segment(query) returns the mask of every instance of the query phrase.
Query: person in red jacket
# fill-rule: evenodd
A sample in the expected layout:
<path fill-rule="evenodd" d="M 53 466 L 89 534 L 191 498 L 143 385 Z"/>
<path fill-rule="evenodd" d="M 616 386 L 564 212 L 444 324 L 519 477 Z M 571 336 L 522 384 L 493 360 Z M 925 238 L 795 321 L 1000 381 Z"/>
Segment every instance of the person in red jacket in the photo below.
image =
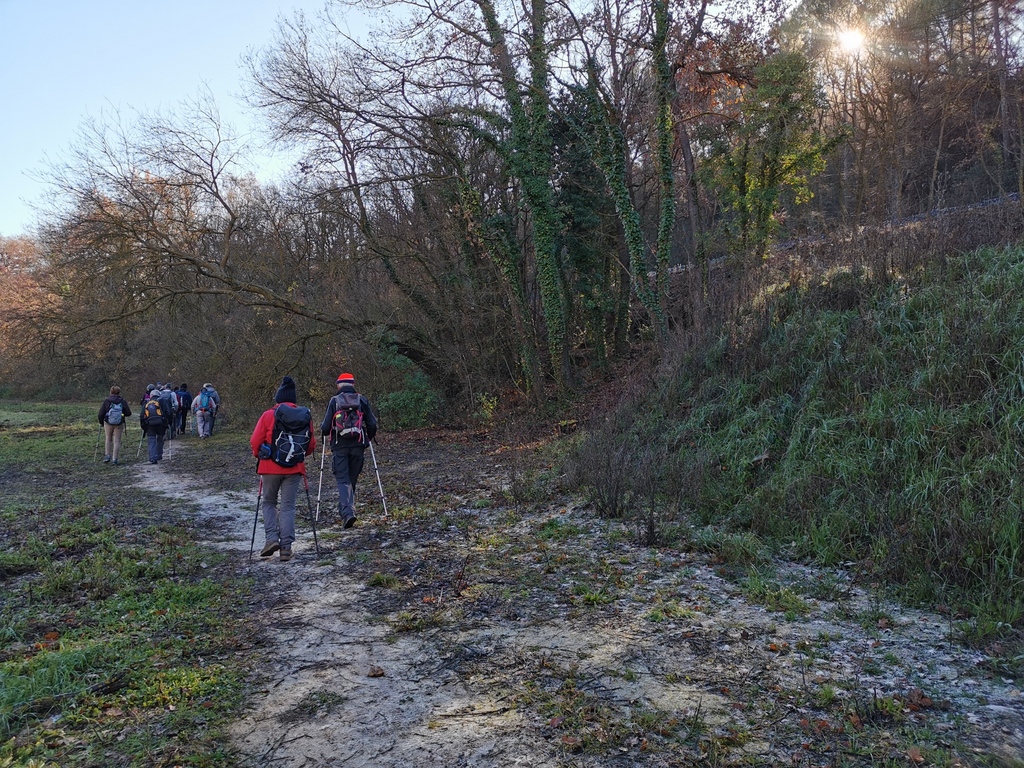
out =
<path fill-rule="evenodd" d="M 280 550 L 280 561 L 291 560 L 295 531 L 296 502 L 302 475 L 306 474 L 304 462 L 305 456 L 313 454 L 317 445 L 308 408 L 297 407 L 295 382 L 289 376 L 285 376 L 275 395 L 276 405 L 263 413 L 257 423 L 250 440 L 253 455 L 258 458 L 257 472 L 260 476 L 263 498 L 263 519 L 265 535 L 265 543 L 260 557 L 268 557 Z M 303 418 L 307 421 L 305 429 L 300 428 Z M 299 429 L 291 429 L 297 418 Z M 280 409 L 282 418 L 278 418 Z"/>

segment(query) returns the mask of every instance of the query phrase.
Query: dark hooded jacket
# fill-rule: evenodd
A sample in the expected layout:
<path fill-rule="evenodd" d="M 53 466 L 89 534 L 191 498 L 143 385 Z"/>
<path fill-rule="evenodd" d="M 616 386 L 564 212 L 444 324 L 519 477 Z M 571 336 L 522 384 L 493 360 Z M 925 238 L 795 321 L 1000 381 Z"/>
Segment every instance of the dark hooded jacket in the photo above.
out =
<path fill-rule="evenodd" d="M 339 441 L 333 433 L 333 424 L 335 415 L 340 408 L 337 401 L 338 395 L 345 392 L 354 393 L 356 390 L 354 384 L 344 383 L 339 389 L 337 394 L 330 400 L 321 425 L 321 435 L 325 436 L 330 435 L 332 448 L 337 447 L 353 447 L 358 445 L 367 446 L 375 437 L 378 427 L 378 423 L 368 400 L 363 394 L 359 395 L 359 408 L 363 415 L 364 440 L 360 442 L 357 438 L 344 439 Z"/>

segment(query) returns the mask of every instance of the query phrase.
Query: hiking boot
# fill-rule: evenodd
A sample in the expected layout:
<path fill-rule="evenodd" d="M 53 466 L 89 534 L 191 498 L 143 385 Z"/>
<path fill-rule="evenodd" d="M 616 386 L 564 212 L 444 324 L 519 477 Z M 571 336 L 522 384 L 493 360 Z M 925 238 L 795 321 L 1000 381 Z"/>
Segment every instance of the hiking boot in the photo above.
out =
<path fill-rule="evenodd" d="M 119 465 L 119 460 L 117 459 L 113 459 L 112 462 L 115 465 Z"/>
<path fill-rule="evenodd" d="M 276 541 L 271 542 L 267 542 L 261 551 L 260 556 L 263 557 L 267 557 L 275 553 L 280 549 L 280 544 Z"/>
<path fill-rule="evenodd" d="M 279 557 L 280 561 L 285 562 L 292 558 L 292 551 L 290 547 L 281 548 Z"/>
<path fill-rule="evenodd" d="M 349 529 L 355 524 L 356 520 L 356 516 L 354 514 L 350 514 L 343 519 L 343 525 L 344 529 Z"/>
<path fill-rule="evenodd" d="M 109 455 L 105 455 L 103 459 L 104 464 L 105 463 L 109 463 L 111 460 L 111 456 Z"/>

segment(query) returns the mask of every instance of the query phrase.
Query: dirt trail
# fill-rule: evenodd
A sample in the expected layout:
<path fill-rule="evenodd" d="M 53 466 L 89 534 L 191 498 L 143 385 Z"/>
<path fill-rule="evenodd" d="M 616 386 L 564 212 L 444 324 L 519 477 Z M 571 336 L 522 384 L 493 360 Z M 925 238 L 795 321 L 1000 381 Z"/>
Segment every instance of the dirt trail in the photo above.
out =
<path fill-rule="evenodd" d="M 483 693 L 469 692 L 438 658 L 436 648 L 417 634 L 390 638 L 388 625 L 373 619 L 360 600 L 366 586 L 346 574 L 345 561 L 352 553 L 344 540 L 323 548 L 323 558 L 316 555 L 312 529 L 299 520 L 293 560 L 282 564 L 276 556 L 261 560 L 262 521 L 258 524 L 252 564 L 242 572 L 256 579 L 260 593 L 276 604 L 264 617 L 273 645 L 263 650 L 262 687 L 253 693 L 250 713 L 233 727 L 232 734 L 240 750 L 249 756 L 247 764 L 262 766 L 476 766 L 537 766 L 549 764 L 547 756 L 516 735 L 518 716 L 510 707 Z M 186 440 L 167 443 L 164 463 L 142 465 L 136 480 L 140 486 L 198 506 L 211 534 L 208 544 L 248 559 L 255 515 L 255 498 L 251 495 L 218 492 L 169 471 L 176 451 L 189 449 Z"/>
<path fill-rule="evenodd" d="M 810 614 L 792 618 L 751 603 L 711 560 L 692 555 L 662 553 L 623 542 L 607 546 L 607 530 L 586 511 L 562 506 L 520 517 L 484 503 L 506 472 L 483 448 L 455 446 L 465 460 L 447 461 L 435 445 L 402 455 L 389 478 L 401 467 L 407 496 L 435 484 L 447 508 L 417 527 L 395 515 L 384 520 L 371 496 L 361 500 L 359 525 L 349 531 L 323 523 L 318 558 L 307 521 L 299 519 L 294 560 L 259 559 L 263 523 L 256 530 L 256 553 L 241 573 L 255 578 L 266 635 L 256 653 L 264 657 L 247 714 L 230 731 L 248 766 L 397 766 L 683 766 L 714 758 L 713 765 L 874 764 L 825 761 L 849 750 L 851 725 L 840 712 L 873 713 L 871 702 L 885 696 L 903 704 L 903 724 L 918 727 L 925 749 L 945 750 L 952 741 L 974 745 L 947 765 L 1013 765 L 1024 758 L 1024 700 L 1014 682 L 987 671 L 985 654 L 949 643 L 949 622 L 941 616 L 889 606 L 849 583 L 831 591 L 828 599 L 809 600 Z M 176 451 L 193 449 L 189 441 L 173 441 L 162 464 L 139 466 L 137 484 L 198 507 L 212 545 L 247 560 L 253 528 L 255 496 L 222 492 L 170 471 Z M 401 580 L 401 588 L 367 587 L 368 575 L 381 572 L 383 562 Z M 577 533 L 550 546 L 535 547 L 539 525 Z M 799 583 L 821 583 L 823 573 L 784 565 L 785 576 Z M 645 712 L 683 733 L 660 742 L 665 727 L 639 724 Z M 885 612 L 875 628 L 837 617 Z M 900 738 L 883 731 L 895 756 L 913 760 Z M 597 559 L 595 541 L 611 548 Z M 614 732 L 615 722 L 625 723 L 626 733 Z M 814 703 L 832 708 L 824 717 Z"/>

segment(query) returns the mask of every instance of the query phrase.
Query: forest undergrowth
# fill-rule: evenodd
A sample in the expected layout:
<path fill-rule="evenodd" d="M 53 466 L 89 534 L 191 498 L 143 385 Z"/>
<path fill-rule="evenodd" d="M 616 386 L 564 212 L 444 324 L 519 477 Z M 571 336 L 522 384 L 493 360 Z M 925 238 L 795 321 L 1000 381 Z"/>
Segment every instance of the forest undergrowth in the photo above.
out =
<path fill-rule="evenodd" d="M 650 544 L 697 546 L 707 539 L 747 542 L 744 549 L 767 547 L 777 554 L 824 565 L 847 564 L 867 582 L 886 584 L 908 601 L 949 611 L 963 637 L 978 645 L 1019 640 L 1024 614 L 1024 531 L 1022 525 L 1024 450 L 1024 250 L 982 249 L 897 275 L 847 267 L 810 280 L 794 272 L 790 281 L 763 291 L 730 331 L 706 340 L 697 350 L 664 365 L 655 385 L 635 394 L 610 418 L 586 431 L 567 467 L 571 486 L 586 493 L 602 516 L 631 520 L 640 538 Z"/>

